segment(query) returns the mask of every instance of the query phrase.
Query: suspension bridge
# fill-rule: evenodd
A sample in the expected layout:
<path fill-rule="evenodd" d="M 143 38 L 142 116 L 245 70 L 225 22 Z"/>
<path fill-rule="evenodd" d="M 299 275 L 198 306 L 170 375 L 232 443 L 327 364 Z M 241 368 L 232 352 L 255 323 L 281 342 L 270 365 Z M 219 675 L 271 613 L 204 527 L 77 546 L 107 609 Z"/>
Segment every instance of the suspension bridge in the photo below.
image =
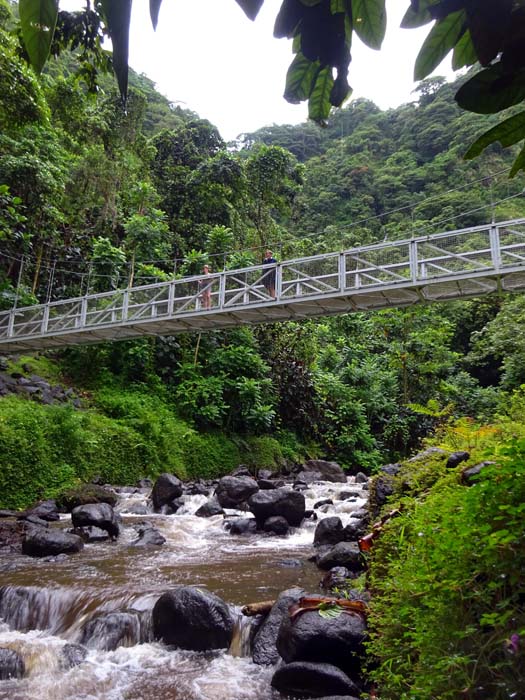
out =
<path fill-rule="evenodd" d="M 0 354 L 134 338 L 146 335 L 166 335 L 232 328 L 240 325 L 303 319 L 357 311 L 401 307 L 424 302 L 465 299 L 500 291 L 525 290 L 525 218 L 361 247 L 348 250 L 210 274 L 183 278 L 165 282 L 93 294 L 0 312 Z"/>

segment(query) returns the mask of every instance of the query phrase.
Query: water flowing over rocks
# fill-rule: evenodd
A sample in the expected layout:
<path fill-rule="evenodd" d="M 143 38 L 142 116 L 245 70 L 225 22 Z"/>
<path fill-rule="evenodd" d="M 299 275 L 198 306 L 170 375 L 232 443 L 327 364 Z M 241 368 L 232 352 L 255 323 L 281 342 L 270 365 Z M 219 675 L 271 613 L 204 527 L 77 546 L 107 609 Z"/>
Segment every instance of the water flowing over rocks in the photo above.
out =
<path fill-rule="evenodd" d="M 89 648 L 93 648 L 103 650 L 113 650 L 120 646 L 131 646 L 137 644 L 142 640 L 140 619 L 137 613 L 123 612 L 113 612 L 98 616 L 88 621 L 83 628 L 80 640 L 80 644 Z"/>
<path fill-rule="evenodd" d="M 21 656 L 14 650 L 7 648 L 0 648 L 0 680 L 5 680 L 13 678 L 22 678 L 25 674 L 25 665 Z"/>
<path fill-rule="evenodd" d="M 155 637 L 178 648 L 199 651 L 228 648 L 232 640 L 234 621 L 229 608 L 218 596 L 203 590 L 193 587 L 182 587 L 162 594 L 153 609 L 153 632 Z"/>
<path fill-rule="evenodd" d="M 166 538 L 150 523 L 143 523 L 135 527 L 138 533 L 138 539 L 132 542 L 131 546 L 135 547 L 158 546 L 165 544 Z"/>
<path fill-rule="evenodd" d="M 212 517 L 216 515 L 221 515 L 225 513 L 219 502 L 214 498 L 207 501 L 196 511 L 195 515 L 199 517 Z"/>

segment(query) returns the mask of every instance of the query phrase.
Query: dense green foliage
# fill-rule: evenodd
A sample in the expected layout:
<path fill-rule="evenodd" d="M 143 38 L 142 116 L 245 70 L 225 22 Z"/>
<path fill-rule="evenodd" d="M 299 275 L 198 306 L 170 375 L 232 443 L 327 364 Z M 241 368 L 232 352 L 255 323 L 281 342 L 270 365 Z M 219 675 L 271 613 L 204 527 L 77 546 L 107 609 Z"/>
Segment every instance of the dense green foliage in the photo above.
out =
<path fill-rule="evenodd" d="M 370 622 L 373 633 L 369 649 L 378 658 L 378 668 L 371 673 L 380 684 L 381 697 L 390 700 L 437 698 L 444 700 L 466 697 L 476 700 L 498 700 L 520 696 L 525 681 L 523 640 L 525 635 L 525 610 L 522 574 L 524 563 L 523 537 L 525 444 L 523 423 L 524 389 L 513 396 L 508 413 L 491 427 L 480 427 L 463 421 L 446 427 L 442 432 L 440 443 L 449 449 L 466 448 L 472 452 L 467 466 L 483 459 L 498 460 L 484 468 L 476 479 L 465 484 L 461 476 L 464 465 L 454 470 L 445 469 L 446 456 L 439 455 L 406 464 L 396 478 L 396 493 L 384 510 L 399 506 L 403 513 L 387 524 L 372 551 L 369 581 L 373 594 Z"/>

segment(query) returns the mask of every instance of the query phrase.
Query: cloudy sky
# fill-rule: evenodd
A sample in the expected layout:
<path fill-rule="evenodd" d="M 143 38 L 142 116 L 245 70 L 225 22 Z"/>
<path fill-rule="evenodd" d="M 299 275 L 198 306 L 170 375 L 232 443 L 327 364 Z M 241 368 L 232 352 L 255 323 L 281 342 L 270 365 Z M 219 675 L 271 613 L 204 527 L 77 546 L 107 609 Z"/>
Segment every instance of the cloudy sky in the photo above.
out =
<path fill-rule="evenodd" d="M 249 21 L 234 0 L 165 0 L 161 6 L 159 24 L 155 33 L 150 25 L 148 0 L 134 0 L 130 49 L 130 65 L 139 73 L 144 73 L 156 83 L 158 90 L 172 101 L 193 110 L 216 125 L 225 139 L 230 140 L 242 133 L 275 123 L 297 123 L 306 120 L 306 105 L 290 105 L 282 98 L 287 68 L 292 59 L 290 41 L 273 39 L 273 24 L 282 0 L 266 0 L 256 22 Z M 370 50 L 355 39 L 349 81 L 354 89 L 353 97 L 367 97 L 383 108 L 393 107 L 413 99 L 412 71 L 415 58 L 429 27 L 418 30 L 400 30 L 399 25 L 409 0 L 387 0 L 388 22 L 387 37 L 380 52 Z M 73 9 L 83 5 L 79 0 L 61 0 L 61 9 Z M 437 71 L 440 75 L 452 76 L 449 59 Z"/>

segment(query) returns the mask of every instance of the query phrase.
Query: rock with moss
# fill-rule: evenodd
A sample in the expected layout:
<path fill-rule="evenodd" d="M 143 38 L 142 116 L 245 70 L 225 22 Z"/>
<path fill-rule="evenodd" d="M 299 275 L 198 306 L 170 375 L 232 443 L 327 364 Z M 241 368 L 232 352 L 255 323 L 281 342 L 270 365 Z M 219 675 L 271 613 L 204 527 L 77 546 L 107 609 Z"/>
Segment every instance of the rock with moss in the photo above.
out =
<path fill-rule="evenodd" d="M 75 507 L 97 503 L 105 503 L 114 507 L 118 501 L 118 497 L 112 489 L 95 484 L 85 484 L 78 487 L 63 492 L 56 500 L 58 508 L 64 512 L 71 512 Z"/>

